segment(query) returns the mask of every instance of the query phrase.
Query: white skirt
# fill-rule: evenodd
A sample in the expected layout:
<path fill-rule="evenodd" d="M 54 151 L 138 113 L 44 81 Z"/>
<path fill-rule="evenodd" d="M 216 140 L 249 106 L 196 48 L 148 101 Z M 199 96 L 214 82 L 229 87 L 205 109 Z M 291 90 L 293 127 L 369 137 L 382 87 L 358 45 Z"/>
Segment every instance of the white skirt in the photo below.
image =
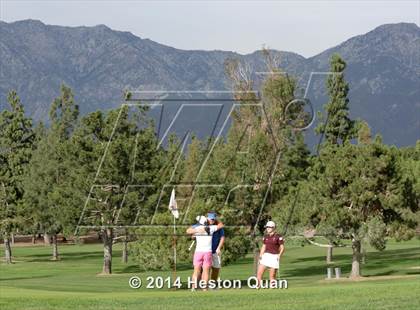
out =
<path fill-rule="evenodd" d="M 270 268 L 279 269 L 279 254 L 265 253 L 264 253 L 259 263 L 262 265 L 263 265 Z"/>

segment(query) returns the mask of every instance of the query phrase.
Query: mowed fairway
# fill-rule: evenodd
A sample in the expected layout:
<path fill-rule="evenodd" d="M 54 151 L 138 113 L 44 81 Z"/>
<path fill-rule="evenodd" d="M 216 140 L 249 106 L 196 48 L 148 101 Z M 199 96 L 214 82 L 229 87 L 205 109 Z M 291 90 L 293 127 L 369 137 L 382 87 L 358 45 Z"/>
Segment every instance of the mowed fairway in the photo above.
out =
<path fill-rule="evenodd" d="M 51 249 L 43 246 L 25 247 L 15 247 L 13 252 L 15 261 L 10 267 L 1 262 L 0 287 L 0 309 L 7 309 L 193 309 L 281 309 L 418 309 L 420 302 L 420 244 L 417 239 L 407 242 L 389 241 L 386 251 L 380 252 L 368 248 L 367 262 L 363 266 L 362 272 L 366 277 L 360 281 L 340 280 L 326 280 L 325 249 L 312 246 L 288 246 L 283 261 L 279 278 L 288 280 L 288 289 L 257 290 L 246 288 L 245 283 L 242 289 L 226 289 L 192 292 L 188 290 L 156 289 L 145 289 L 146 276 L 170 276 L 172 272 L 144 272 L 131 261 L 126 266 L 120 262 L 121 251 L 118 245 L 115 246 L 113 276 L 100 276 L 96 274 L 101 270 L 102 254 L 100 245 L 68 245 L 60 247 L 61 261 L 49 261 Z M 221 278 L 245 280 L 252 275 L 252 258 L 245 258 L 223 269 Z M 351 257 L 349 248 L 334 249 L 334 265 L 342 268 L 343 277 L 347 276 L 350 269 Z M 128 279 L 134 275 L 138 276 L 144 281 L 141 289 L 131 289 L 128 284 Z M 189 266 L 179 266 L 178 274 L 184 283 L 191 272 Z"/>

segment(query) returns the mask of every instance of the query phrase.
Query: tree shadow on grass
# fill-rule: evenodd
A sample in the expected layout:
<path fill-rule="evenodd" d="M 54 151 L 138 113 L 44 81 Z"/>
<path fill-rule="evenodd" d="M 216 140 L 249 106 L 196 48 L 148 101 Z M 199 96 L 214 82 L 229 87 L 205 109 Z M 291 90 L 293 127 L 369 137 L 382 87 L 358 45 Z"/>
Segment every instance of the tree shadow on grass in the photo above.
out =
<path fill-rule="evenodd" d="M 121 269 L 117 267 L 114 268 L 115 273 L 121 274 L 128 273 L 134 273 L 153 272 L 160 272 L 158 271 L 165 272 L 171 272 L 172 270 L 173 269 L 157 270 L 146 270 L 137 265 L 130 265 Z M 192 264 L 184 263 L 177 265 L 177 271 L 193 270 Z"/>
<path fill-rule="evenodd" d="M 408 262 L 412 261 L 417 262 L 420 256 L 420 250 L 417 248 L 407 248 L 409 249 L 385 250 L 382 252 L 368 252 L 366 258 L 366 264 L 361 264 L 361 269 L 373 274 L 368 275 L 371 276 L 390 275 L 400 273 L 402 270 L 387 270 L 376 273 L 372 270 L 379 269 L 385 269 L 396 266 L 401 261 Z M 294 269 L 288 269 L 282 270 L 282 274 L 287 277 L 321 276 L 326 275 L 327 269 L 329 267 L 340 267 L 343 275 L 351 271 L 351 254 L 341 254 L 339 255 L 333 255 L 334 264 L 327 265 L 325 261 L 325 256 L 310 257 L 294 259 L 287 263 L 288 267 L 291 265 L 301 263 L 313 263 L 313 266 L 303 267 L 296 266 Z M 404 271 L 404 274 L 409 274 L 409 271 Z"/>
<path fill-rule="evenodd" d="M 394 261 L 397 259 L 420 259 L 420 248 L 406 248 L 408 249 L 389 250 L 385 250 L 381 252 L 367 252 L 367 258 L 372 259 L 379 259 L 382 261 Z M 325 261 L 327 257 L 323 255 L 321 256 L 313 256 L 295 259 L 291 262 L 297 263 L 301 262 L 316 261 Z M 345 254 L 333 255 L 333 260 L 337 261 L 340 260 L 347 260 L 353 254 L 349 253 L 350 254 Z"/>
<path fill-rule="evenodd" d="M 367 253 L 367 257 L 369 257 L 373 259 L 380 259 L 383 261 L 394 261 L 397 259 L 408 259 L 412 258 L 415 259 L 419 259 L 420 257 L 420 247 L 418 248 L 412 248 L 393 250 L 385 250 L 381 252 L 369 252 Z"/>
<path fill-rule="evenodd" d="M 20 277 L 4 278 L 0 278 L 0 282 L 2 281 L 6 281 L 23 280 L 37 279 L 42 278 L 47 278 L 54 277 L 51 275 L 44 275 L 42 276 L 36 276 L 24 277 Z"/>
<path fill-rule="evenodd" d="M 146 270 L 137 265 L 129 265 L 120 269 L 120 265 L 115 267 L 114 268 L 115 273 L 135 273 L 150 272 L 148 271 L 155 272 L 161 271 L 166 272 L 171 272 L 172 270 L 173 269 L 159 270 Z M 253 263 L 253 258 L 245 257 L 247 258 L 242 258 L 230 264 L 231 265 L 236 265 L 234 266 L 243 265 L 248 265 L 252 263 Z M 188 263 L 182 262 L 184 263 L 178 263 L 177 266 L 177 271 L 184 271 L 188 270 L 192 271 L 193 267 L 192 262 Z M 226 265 L 224 266 L 228 266 L 230 265 Z"/>
<path fill-rule="evenodd" d="M 282 269 L 280 266 L 280 271 L 282 278 L 306 277 L 311 276 L 325 276 L 326 278 L 327 270 L 327 266 L 325 265 L 319 265 L 301 268 L 303 267 L 298 267 L 294 269 Z M 341 267 L 343 273 L 347 272 L 348 267 Z"/>
<path fill-rule="evenodd" d="M 60 260 L 69 260 L 73 261 L 91 259 L 95 258 L 96 259 L 100 259 L 104 256 L 102 252 L 94 251 L 90 251 L 92 252 L 72 253 L 59 254 Z M 35 255 L 25 256 L 29 259 L 24 260 L 27 262 L 44 262 L 51 261 L 52 254 L 33 254 Z"/>
<path fill-rule="evenodd" d="M 301 258 L 294 259 L 289 262 L 293 263 L 310 262 L 326 262 L 326 255 L 322 256 L 312 256 Z M 351 258 L 351 254 L 344 254 L 334 255 L 333 253 L 333 260 L 336 261 L 343 260 L 347 260 L 350 256 Z"/>
<path fill-rule="evenodd" d="M 364 277 L 377 276 L 384 276 L 396 274 L 398 272 L 395 270 L 391 270 L 387 271 L 373 274 L 372 275 L 366 274 L 368 275 L 363 275 Z"/>

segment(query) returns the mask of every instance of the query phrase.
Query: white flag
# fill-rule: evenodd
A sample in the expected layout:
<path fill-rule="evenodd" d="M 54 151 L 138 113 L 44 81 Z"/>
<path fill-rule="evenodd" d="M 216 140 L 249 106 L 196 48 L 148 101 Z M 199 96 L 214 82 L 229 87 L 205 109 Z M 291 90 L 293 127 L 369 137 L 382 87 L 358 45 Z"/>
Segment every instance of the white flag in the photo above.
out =
<path fill-rule="evenodd" d="M 179 214 L 177 206 L 177 203 L 175 197 L 175 191 L 173 188 L 172 190 L 169 205 L 169 210 L 171 211 L 173 216 L 177 219 L 179 218 Z"/>

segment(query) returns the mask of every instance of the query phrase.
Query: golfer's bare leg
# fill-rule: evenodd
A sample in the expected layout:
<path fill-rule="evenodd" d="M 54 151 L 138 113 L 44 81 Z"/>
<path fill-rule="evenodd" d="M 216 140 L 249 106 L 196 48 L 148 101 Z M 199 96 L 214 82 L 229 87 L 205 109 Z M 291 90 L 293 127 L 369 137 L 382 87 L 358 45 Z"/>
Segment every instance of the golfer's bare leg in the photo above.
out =
<path fill-rule="evenodd" d="M 197 284 L 199 280 L 201 271 L 201 267 L 197 266 L 198 267 L 194 266 L 194 271 L 192 276 L 193 284 L 193 288 L 197 288 Z"/>
<path fill-rule="evenodd" d="M 258 267 L 257 273 L 258 287 L 261 287 L 262 279 L 264 273 L 266 268 L 267 267 L 261 264 Z"/>
<path fill-rule="evenodd" d="M 197 281 L 199 282 L 201 279 L 202 273 L 202 269 L 201 266 L 197 275 Z"/>
<path fill-rule="evenodd" d="M 213 266 L 211 273 L 211 279 L 217 281 L 217 280 L 219 276 L 220 268 L 214 268 Z"/>
<path fill-rule="evenodd" d="M 207 285 L 209 278 L 210 267 L 203 267 L 203 270 L 201 279 L 206 283 L 206 287 L 204 288 L 203 289 L 203 290 L 207 290 Z"/>
<path fill-rule="evenodd" d="M 269 272 L 270 282 L 270 288 L 272 284 L 276 279 L 277 271 L 278 270 L 274 268 L 270 268 Z"/>

